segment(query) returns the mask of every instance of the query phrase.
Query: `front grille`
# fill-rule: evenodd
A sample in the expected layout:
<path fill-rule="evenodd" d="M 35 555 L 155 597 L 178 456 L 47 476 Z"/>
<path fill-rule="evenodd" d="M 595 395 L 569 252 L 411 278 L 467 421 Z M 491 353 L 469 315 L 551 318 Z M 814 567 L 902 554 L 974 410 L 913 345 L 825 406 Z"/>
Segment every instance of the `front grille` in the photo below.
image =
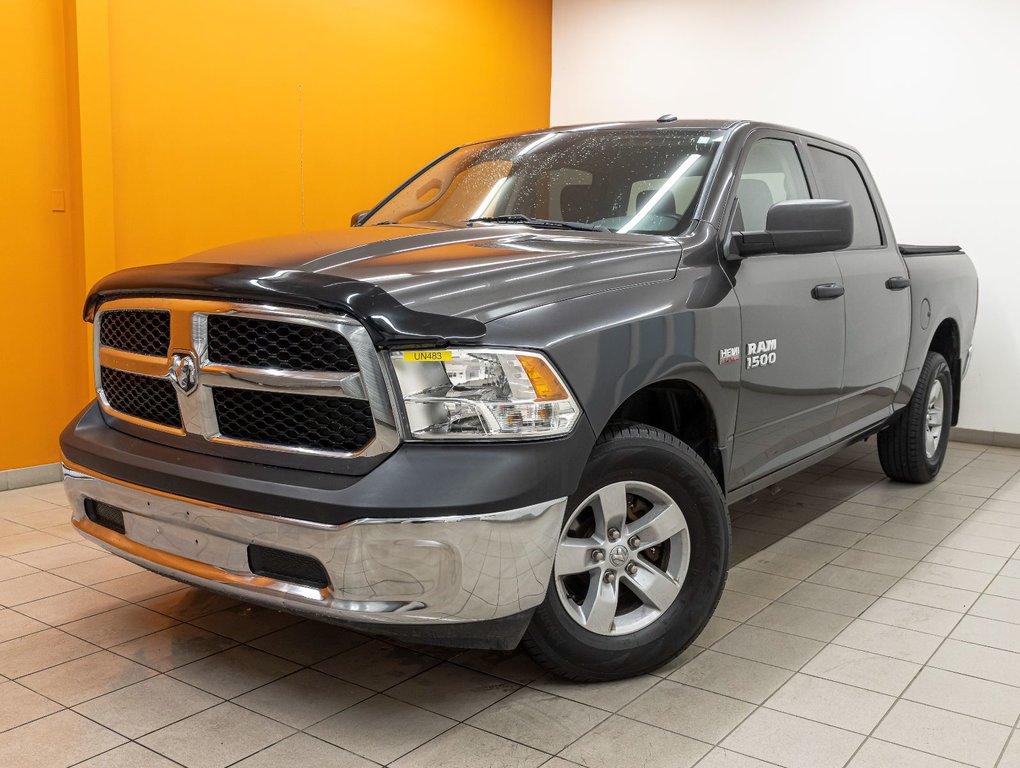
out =
<path fill-rule="evenodd" d="M 312 557 L 253 544 L 248 546 L 249 569 L 255 574 L 324 589 L 329 583 L 328 576 L 322 564 Z"/>
<path fill-rule="evenodd" d="M 101 367 L 101 387 L 110 406 L 121 413 L 143 420 L 170 427 L 181 428 L 182 424 L 180 411 L 174 386 L 169 380 L 151 377 L 105 367 Z"/>
<path fill-rule="evenodd" d="M 353 350 L 340 334 L 320 327 L 223 314 L 208 316 L 208 354 L 210 362 L 242 366 L 300 371 L 355 372 L 359 369 Z"/>
<path fill-rule="evenodd" d="M 157 310 L 113 310 L 102 313 L 100 323 L 100 345 L 139 354 L 162 357 L 167 355 L 170 344 L 170 323 L 169 312 Z"/>
<path fill-rule="evenodd" d="M 85 513 L 89 520 L 121 534 L 125 534 L 124 515 L 123 510 L 103 502 L 90 499 L 85 499 L 84 505 Z"/>
<path fill-rule="evenodd" d="M 252 442 L 291 447 L 343 452 L 356 452 L 365 447 L 375 436 L 373 417 L 368 402 L 354 399 L 215 387 L 212 391 L 220 433 L 225 437 Z"/>

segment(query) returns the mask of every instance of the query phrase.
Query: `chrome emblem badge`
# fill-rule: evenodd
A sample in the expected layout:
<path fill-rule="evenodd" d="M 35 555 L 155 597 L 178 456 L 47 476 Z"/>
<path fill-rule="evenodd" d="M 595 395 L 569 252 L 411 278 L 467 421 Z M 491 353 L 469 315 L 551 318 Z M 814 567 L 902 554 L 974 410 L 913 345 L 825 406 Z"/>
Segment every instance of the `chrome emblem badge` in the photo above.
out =
<path fill-rule="evenodd" d="M 621 545 L 618 545 L 610 551 L 609 556 L 610 563 L 615 567 L 622 567 L 627 561 L 629 557 L 629 553 L 627 548 Z"/>
<path fill-rule="evenodd" d="M 175 353 L 171 359 L 170 371 L 174 381 L 180 390 L 186 394 L 190 394 L 197 387 L 197 365 L 194 356 L 188 353 Z"/>

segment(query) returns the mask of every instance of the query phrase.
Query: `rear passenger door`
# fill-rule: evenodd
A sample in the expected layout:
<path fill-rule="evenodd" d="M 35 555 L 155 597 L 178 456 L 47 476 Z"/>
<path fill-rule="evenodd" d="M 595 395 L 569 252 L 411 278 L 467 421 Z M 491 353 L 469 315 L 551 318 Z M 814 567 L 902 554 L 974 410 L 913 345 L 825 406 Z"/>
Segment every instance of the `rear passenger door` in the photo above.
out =
<path fill-rule="evenodd" d="M 770 254 L 741 258 L 734 274 L 734 290 L 740 306 L 742 335 L 740 347 L 741 382 L 730 476 L 735 487 L 786 466 L 827 446 L 842 381 L 845 327 L 842 298 L 819 298 L 814 290 L 817 286 L 840 283 L 840 274 L 833 252 L 800 254 Z M 793 135 L 769 132 L 751 143 L 739 165 L 733 231 L 764 230 L 769 206 L 785 200 L 812 198 L 802 161 L 803 147 Z"/>
<path fill-rule="evenodd" d="M 860 157 L 843 147 L 808 139 L 807 154 L 819 197 L 850 201 L 854 215 L 854 237 L 850 248 L 834 253 L 845 290 L 846 342 L 843 385 L 833 425 L 833 439 L 837 440 L 864 429 L 891 413 L 893 399 L 903 374 L 909 339 L 910 313 L 910 294 L 906 268 L 890 233 L 884 231 L 879 199 L 872 192 L 874 185 Z"/>

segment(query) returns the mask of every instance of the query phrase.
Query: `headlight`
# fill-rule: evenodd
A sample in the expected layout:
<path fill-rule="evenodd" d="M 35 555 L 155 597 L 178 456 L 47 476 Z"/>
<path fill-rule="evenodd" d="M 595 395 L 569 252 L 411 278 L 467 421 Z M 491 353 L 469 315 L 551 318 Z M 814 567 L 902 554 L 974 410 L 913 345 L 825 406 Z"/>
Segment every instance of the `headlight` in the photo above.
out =
<path fill-rule="evenodd" d="M 561 378 L 544 356 L 535 352 L 486 349 L 441 350 L 393 352 L 391 356 L 412 437 L 426 439 L 520 438 L 557 436 L 569 432 L 579 415 L 579 408 Z"/>

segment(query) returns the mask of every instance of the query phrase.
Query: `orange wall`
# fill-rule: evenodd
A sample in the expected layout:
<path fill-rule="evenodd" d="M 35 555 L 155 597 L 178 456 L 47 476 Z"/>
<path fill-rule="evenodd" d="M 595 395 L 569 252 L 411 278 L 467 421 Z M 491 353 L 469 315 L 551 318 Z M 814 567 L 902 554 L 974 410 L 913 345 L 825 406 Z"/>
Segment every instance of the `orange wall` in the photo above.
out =
<path fill-rule="evenodd" d="M 69 212 L 54 211 L 54 192 L 62 193 L 70 206 L 71 181 L 69 172 L 67 102 L 65 75 L 63 20 L 60 3 L 40 0 L 4 0 L 0 14 L 0 105 L 3 115 L 0 127 L 0 328 L 4 329 L 4 369 L 0 376 L 0 469 L 52 462 L 57 458 L 56 435 L 84 402 L 86 364 L 83 353 L 86 335 L 80 314 L 80 267 L 72 257 Z"/>
<path fill-rule="evenodd" d="M 346 226 L 351 213 L 368 207 L 418 167 L 458 143 L 549 124 L 551 0 L 49 0 L 4 0 L 0 28 L 0 82 L 5 118 L 0 127 L 0 168 L 14 172 L 0 187 L 0 247 L 4 284 L 14 288 L 0 302 L 4 327 L 17 329 L 19 363 L 15 377 L 0 374 L 0 470 L 58 460 L 57 432 L 89 398 L 87 336 L 78 314 L 87 285 L 109 269 L 170 260 L 221 243 L 281 233 Z M 71 189 L 68 214 L 50 213 L 50 189 Z"/>
<path fill-rule="evenodd" d="M 549 124 L 551 10 L 549 1 L 487 0 L 216 0 L 110 0 L 110 55 L 117 264 L 122 267 L 167 260 L 222 243 L 271 234 L 346 226 L 352 212 L 371 206 L 411 172 L 457 143 Z"/>

